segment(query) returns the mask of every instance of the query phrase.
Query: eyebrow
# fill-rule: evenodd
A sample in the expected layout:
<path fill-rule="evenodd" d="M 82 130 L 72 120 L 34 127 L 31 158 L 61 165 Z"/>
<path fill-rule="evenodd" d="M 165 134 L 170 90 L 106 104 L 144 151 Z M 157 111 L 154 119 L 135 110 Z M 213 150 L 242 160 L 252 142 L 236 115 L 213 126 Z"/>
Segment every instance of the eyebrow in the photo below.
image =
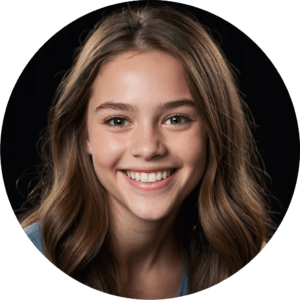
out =
<path fill-rule="evenodd" d="M 95 112 L 98 112 L 99 110 L 108 109 L 126 111 L 136 111 L 138 110 L 137 106 L 131 104 L 123 103 L 110 102 L 106 102 L 96 107 Z M 185 106 L 195 107 L 194 103 L 192 100 L 188 99 L 184 99 L 180 100 L 177 100 L 165 102 L 161 104 L 156 108 L 160 110 L 165 110 L 172 109 L 180 107 Z"/>

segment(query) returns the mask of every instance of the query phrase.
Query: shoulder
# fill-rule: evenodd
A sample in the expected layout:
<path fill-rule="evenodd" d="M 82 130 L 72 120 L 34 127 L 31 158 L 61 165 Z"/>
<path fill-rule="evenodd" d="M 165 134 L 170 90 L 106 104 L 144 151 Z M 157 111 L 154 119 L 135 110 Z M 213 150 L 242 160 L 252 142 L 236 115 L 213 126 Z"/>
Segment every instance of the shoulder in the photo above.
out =
<path fill-rule="evenodd" d="M 32 224 L 24 229 L 24 230 L 28 237 L 32 242 L 38 249 L 42 254 L 44 254 L 41 242 L 41 223 L 34 223 Z"/>

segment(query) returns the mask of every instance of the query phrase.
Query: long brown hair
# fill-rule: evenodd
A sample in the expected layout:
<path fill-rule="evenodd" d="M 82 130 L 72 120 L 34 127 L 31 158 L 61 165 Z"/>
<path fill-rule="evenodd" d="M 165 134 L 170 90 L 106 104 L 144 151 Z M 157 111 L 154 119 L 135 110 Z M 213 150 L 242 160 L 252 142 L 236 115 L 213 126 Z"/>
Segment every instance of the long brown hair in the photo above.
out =
<path fill-rule="evenodd" d="M 204 28 L 194 18 L 162 5 L 156 7 L 148 6 L 134 10 L 128 9 L 111 15 L 100 22 L 90 34 L 84 44 L 79 50 L 73 66 L 58 88 L 54 104 L 49 113 L 47 138 L 43 149 L 45 169 L 37 189 L 42 189 L 39 204 L 22 218 L 22 226 L 26 227 L 34 222 L 41 222 L 42 226 L 41 234 L 42 244 L 46 257 L 64 272 L 85 284 L 99 290 L 116 295 L 122 295 L 122 280 L 118 270 L 118 262 L 111 248 L 111 237 L 106 192 L 95 174 L 91 160 L 86 151 L 86 112 L 93 82 L 103 66 L 119 54 L 129 50 L 148 51 L 153 49 L 166 52 L 178 59 L 184 70 L 197 110 L 203 121 L 208 135 L 208 153 L 206 169 L 201 181 L 189 197 L 192 201 L 185 201 L 177 221 L 178 229 L 182 234 L 181 242 L 184 253 L 189 279 L 189 292 L 194 293 L 216 284 L 236 272 L 248 263 L 260 250 L 262 243 L 268 239 L 271 227 L 271 221 L 266 204 L 267 197 L 264 172 L 259 167 L 259 155 L 249 126 L 247 108 L 239 94 L 232 71 L 222 52 Z"/>

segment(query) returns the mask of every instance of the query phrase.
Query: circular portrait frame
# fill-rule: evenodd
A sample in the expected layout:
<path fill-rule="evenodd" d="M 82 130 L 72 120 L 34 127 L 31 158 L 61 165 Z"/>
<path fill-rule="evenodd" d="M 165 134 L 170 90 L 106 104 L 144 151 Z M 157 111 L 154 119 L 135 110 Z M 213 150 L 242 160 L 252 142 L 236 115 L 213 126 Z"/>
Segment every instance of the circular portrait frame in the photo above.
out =
<path fill-rule="evenodd" d="M 286 217 L 267 247 L 248 265 L 223 283 L 198 293 L 190 295 L 190 299 L 198 297 L 220 297 L 227 294 L 233 299 L 240 299 L 242 294 L 246 299 L 256 297 L 277 299 L 298 293 L 296 279 L 293 275 L 293 270 L 300 266 L 300 262 L 296 251 L 299 247 L 299 243 L 295 237 L 297 233 L 297 212 L 300 204 L 294 200 L 300 197 L 298 184 L 295 189 L 292 203 L 288 203 L 285 210 L 289 207 Z M 297 57 L 299 48 L 296 44 L 297 13 L 293 10 L 273 4 L 272 14 L 269 14 L 270 2 L 268 1 L 262 6 L 261 2 L 252 1 L 251 5 L 239 9 L 238 1 L 226 1 L 226 5 L 220 1 L 211 1 L 211 3 L 201 3 L 201 8 L 195 1 L 180 1 L 180 3 L 191 5 L 206 11 L 226 20 L 238 28 L 254 41 L 268 57 L 274 65 L 283 79 L 292 100 L 297 115 L 299 116 L 299 91 L 297 87 L 297 70 L 300 66 Z M 8 201 L 4 185 L 1 183 L 1 194 L 3 198 L 1 206 L 1 227 L 3 232 L 5 248 L 2 255 L 8 282 L 3 291 L 14 296 L 30 295 L 32 299 L 37 299 L 46 293 L 46 297 L 70 297 L 81 299 L 85 296 L 93 299 L 100 296 L 98 291 L 90 289 L 67 276 L 43 258 L 28 240 L 17 221 Z M 1 109 L 1 120 L 3 120 L 7 103 L 18 77 L 37 50 L 51 37 L 63 27 L 84 15 L 106 6 L 120 3 L 116 1 L 103 1 L 100 8 L 97 1 L 92 1 L 84 7 L 75 4 L 70 12 L 70 3 L 64 4 L 53 0 L 47 14 L 53 17 L 45 17 L 45 12 L 38 6 L 37 1 L 32 1 L 25 6 L 20 5 L 20 16 L 12 18 L 16 7 L 8 7 L 9 15 L 5 19 L 9 29 L 2 57 L 4 69 L 2 81 L 3 85 Z M 22 9 L 26 10 L 26 16 L 22 13 Z M 113 297 L 104 293 L 106 298 Z M 268 22 L 267 26 L 265 20 L 267 15 Z M 255 6 L 259 4 L 259 12 Z M 59 14 L 56 7 L 60 7 Z M 280 43 L 277 41 L 280 34 Z M 278 221 L 281 223 L 283 217 Z M 280 25 L 278 21 L 280 16 Z"/>

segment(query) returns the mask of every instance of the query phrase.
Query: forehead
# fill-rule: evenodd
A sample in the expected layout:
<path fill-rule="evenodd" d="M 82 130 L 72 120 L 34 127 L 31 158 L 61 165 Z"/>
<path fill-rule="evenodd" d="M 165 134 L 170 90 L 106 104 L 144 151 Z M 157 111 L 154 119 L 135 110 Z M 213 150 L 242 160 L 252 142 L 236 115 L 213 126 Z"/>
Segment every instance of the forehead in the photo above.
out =
<path fill-rule="evenodd" d="M 157 104 L 161 101 L 175 100 L 178 98 L 191 98 L 190 93 L 183 69 L 178 60 L 169 54 L 159 51 L 150 51 L 141 53 L 134 51 L 128 51 L 118 56 L 104 66 L 94 82 L 91 100 L 96 105 L 106 101 L 127 102 L 138 106 L 142 104 L 149 106 Z"/>

